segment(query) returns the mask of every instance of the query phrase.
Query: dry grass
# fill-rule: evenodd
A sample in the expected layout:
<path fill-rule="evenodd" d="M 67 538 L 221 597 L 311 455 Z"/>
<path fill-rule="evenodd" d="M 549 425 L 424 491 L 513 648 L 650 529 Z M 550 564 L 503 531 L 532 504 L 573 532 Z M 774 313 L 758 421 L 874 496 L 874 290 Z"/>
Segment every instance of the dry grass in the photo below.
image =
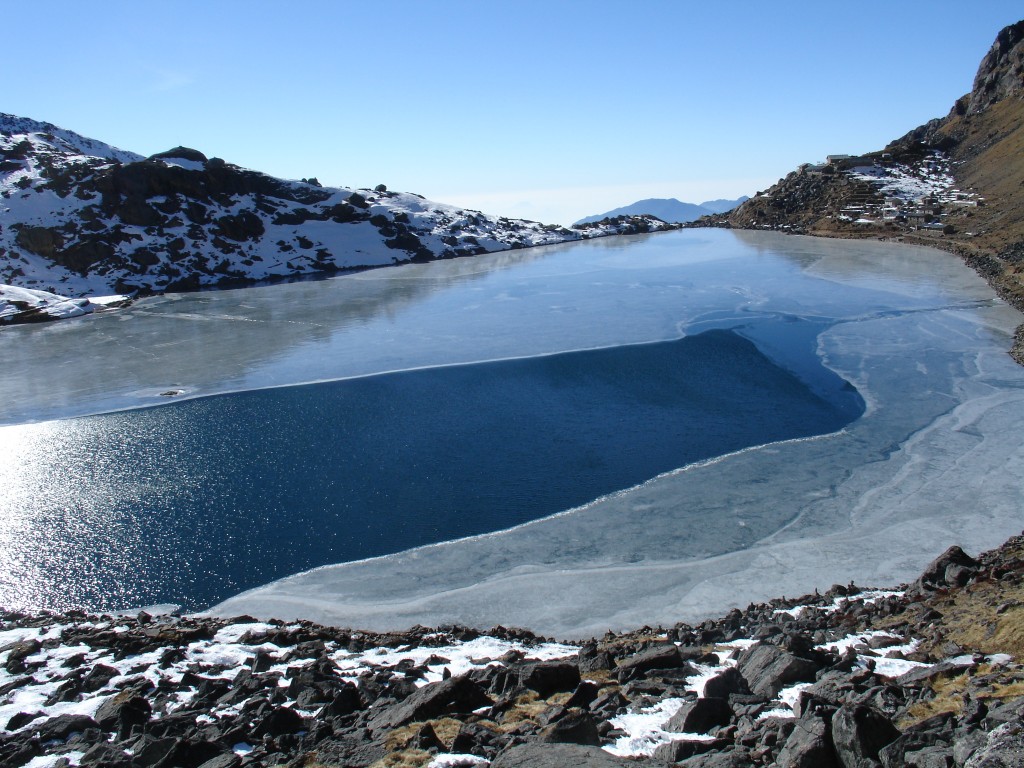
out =
<path fill-rule="evenodd" d="M 549 707 L 548 703 L 531 690 L 515 699 L 512 708 L 505 712 L 498 727 L 503 732 L 507 732 L 513 729 L 522 722 L 536 722 L 537 718 Z"/>
<path fill-rule="evenodd" d="M 1013 676 L 1013 672 L 1007 672 L 1005 678 L 995 680 L 985 688 L 976 689 L 971 682 L 997 672 L 991 665 L 983 664 L 972 674 L 965 672 L 949 678 L 940 678 L 932 682 L 931 689 L 936 696 L 931 700 L 912 705 L 896 724 L 901 730 L 934 716 L 949 712 L 959 714 L 964 708 L 967 694 L 981 701 L 1010 701 L 1024 696 L 1024 681 Z"/>
<path fill-rule="evenodd" d="M 937 715 L 949 712 L 958 714 L 964 709 L 964 693 L 967 688 L 969 680 L 968 675 L 964 673 L 950 678 L 941 678 L 933 682 L 932 687 L 936 697 L 926 702 L 922 702 L 911 706 L 906 713 L 896 724 L 901 730 Z"/>

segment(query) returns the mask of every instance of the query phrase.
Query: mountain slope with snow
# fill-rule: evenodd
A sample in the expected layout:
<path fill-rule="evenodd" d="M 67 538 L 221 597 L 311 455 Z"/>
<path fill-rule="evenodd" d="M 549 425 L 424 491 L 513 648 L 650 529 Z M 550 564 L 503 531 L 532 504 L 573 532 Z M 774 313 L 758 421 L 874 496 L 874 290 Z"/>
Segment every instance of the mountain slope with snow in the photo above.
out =
<path fill-rule="evenodd" d="M 373 190 L 322 187 L 315 180 L 285 181 L 180 147 L 145 158 L 45 123 L 0 113 L 0 284 L 50 291 L 67 296 L 181 290 L 468 255 L 616 234 L 656 231 L 670 227 L 649 217 L 632 218 L 601 226 L 576 229 L 493 216 L 432 202 L 414 194 L 390 192 L 382 185 Z"/>

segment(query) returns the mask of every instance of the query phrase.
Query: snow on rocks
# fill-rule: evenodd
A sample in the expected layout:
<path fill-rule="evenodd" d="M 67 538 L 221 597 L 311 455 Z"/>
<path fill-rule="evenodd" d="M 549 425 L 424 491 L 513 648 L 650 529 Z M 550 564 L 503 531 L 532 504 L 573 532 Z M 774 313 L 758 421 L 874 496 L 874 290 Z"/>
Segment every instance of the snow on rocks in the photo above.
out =
<path fill-rule="evenodd" d="M 979 603 L 1012 623 L 1017 604 L 1009 599 L 1024 581 L 1023 537 L 1007 556 L 981 558 L 966 570 L 929 567 L 937 574 L 908 589 L 864 592 L 851 585 L 794 600 L 780 599 L 698 624 L 639 630 L 576 643 L 558 642 L 499 626 L 486 633 L 460 626 L 376 634 L 295 622 L 163 616 L 26 615 L 0 612 L 0 765 L 220 766 L 304 765 L 513 766 L 654 766 L 700 758 L 731 765 L 857 764 L 865 758 L 887 766 L 933 764 L 964 764 L 975 751 L 1015 749 L 999 728 L 1024 728 L 1024 670 L 1008 652 L 983 653 L 935 636 L 933 624 L 947 603 L 972 590 L 995 590 Z"/>
<path fill-rule="evenodd" d="M 0 324 L 24 323 L 81 316 L 92 312 L 94 308 L 90 300 L 82 298 L 75 299 L 40 290 L 29 289 L 8 285 L 0 285 Z"/>
<path fill-rule="evenodd" d="M 181 146 L 144 158 L 36 121 L 0 114 L 0 282 L 75 296 L 116 293 L 132 294 L 194 289 L 463 256 L 613 235 L 660 231 L 677 227 L 648 216 L 625 217 L 572 229 L 484 214 L 426 200 L 418 195 L 388 191 L 383 184 L 374 189 L 324 188 L 315 179 L 294 181 L 273 178 Z"/>

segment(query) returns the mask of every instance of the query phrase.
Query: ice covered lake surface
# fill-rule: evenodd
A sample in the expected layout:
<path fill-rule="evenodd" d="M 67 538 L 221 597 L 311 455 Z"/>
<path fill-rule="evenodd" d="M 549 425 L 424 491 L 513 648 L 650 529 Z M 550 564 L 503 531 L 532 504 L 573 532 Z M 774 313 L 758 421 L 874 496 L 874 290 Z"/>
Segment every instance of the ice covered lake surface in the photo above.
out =
<path fill-rule="evenodd" d="M 1020 317 L 954 257 L 925 248 L 714 230 L 693 230 L 639 238 L 621 238 L 374 271 L 316 282 L 151 298 L 121 313 L 0 332 L 0 561 L 0 605 L 122 607 L 169 601 L 199 606 L 279 578 L 213 607 L 215 613 L 305 618 L 379 629 L 448 622 L 522 625 L 564 637 L 695 618 L 738 604 L 852 580 L 885 584 L 907 579 L 950 542 L 977 551 L 1023 528 L 1024 372 L 1005 353 Z M 181 390 L 177 401 L 155 408 L 163 392 Z M 281 579 L 297 570 L 328 562 L 342 563 Z"/>

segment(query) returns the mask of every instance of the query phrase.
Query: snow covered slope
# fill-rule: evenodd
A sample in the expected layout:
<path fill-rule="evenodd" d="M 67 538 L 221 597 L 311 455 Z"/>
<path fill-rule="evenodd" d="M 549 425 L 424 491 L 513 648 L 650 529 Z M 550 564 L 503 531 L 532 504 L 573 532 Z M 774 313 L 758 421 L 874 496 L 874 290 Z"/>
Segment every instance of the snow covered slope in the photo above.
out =
<path fill-rule="evenodd" d="M 45 123 L 0 113 L 0 283 L 70 295 L 149 292 L 238 284 L 266 279 L 469 255 L 609 235 L 655 231 L 671 227 L 649 217 L 632 217 L 596 226 L 575 229 L 487 215 L 429 201 L 418 195 L 390 192 L 382 185 L 373 190 L 321 187 L 316 180 L 286 181 L 241 168 L 181 146 L 146 159 Z"/>

